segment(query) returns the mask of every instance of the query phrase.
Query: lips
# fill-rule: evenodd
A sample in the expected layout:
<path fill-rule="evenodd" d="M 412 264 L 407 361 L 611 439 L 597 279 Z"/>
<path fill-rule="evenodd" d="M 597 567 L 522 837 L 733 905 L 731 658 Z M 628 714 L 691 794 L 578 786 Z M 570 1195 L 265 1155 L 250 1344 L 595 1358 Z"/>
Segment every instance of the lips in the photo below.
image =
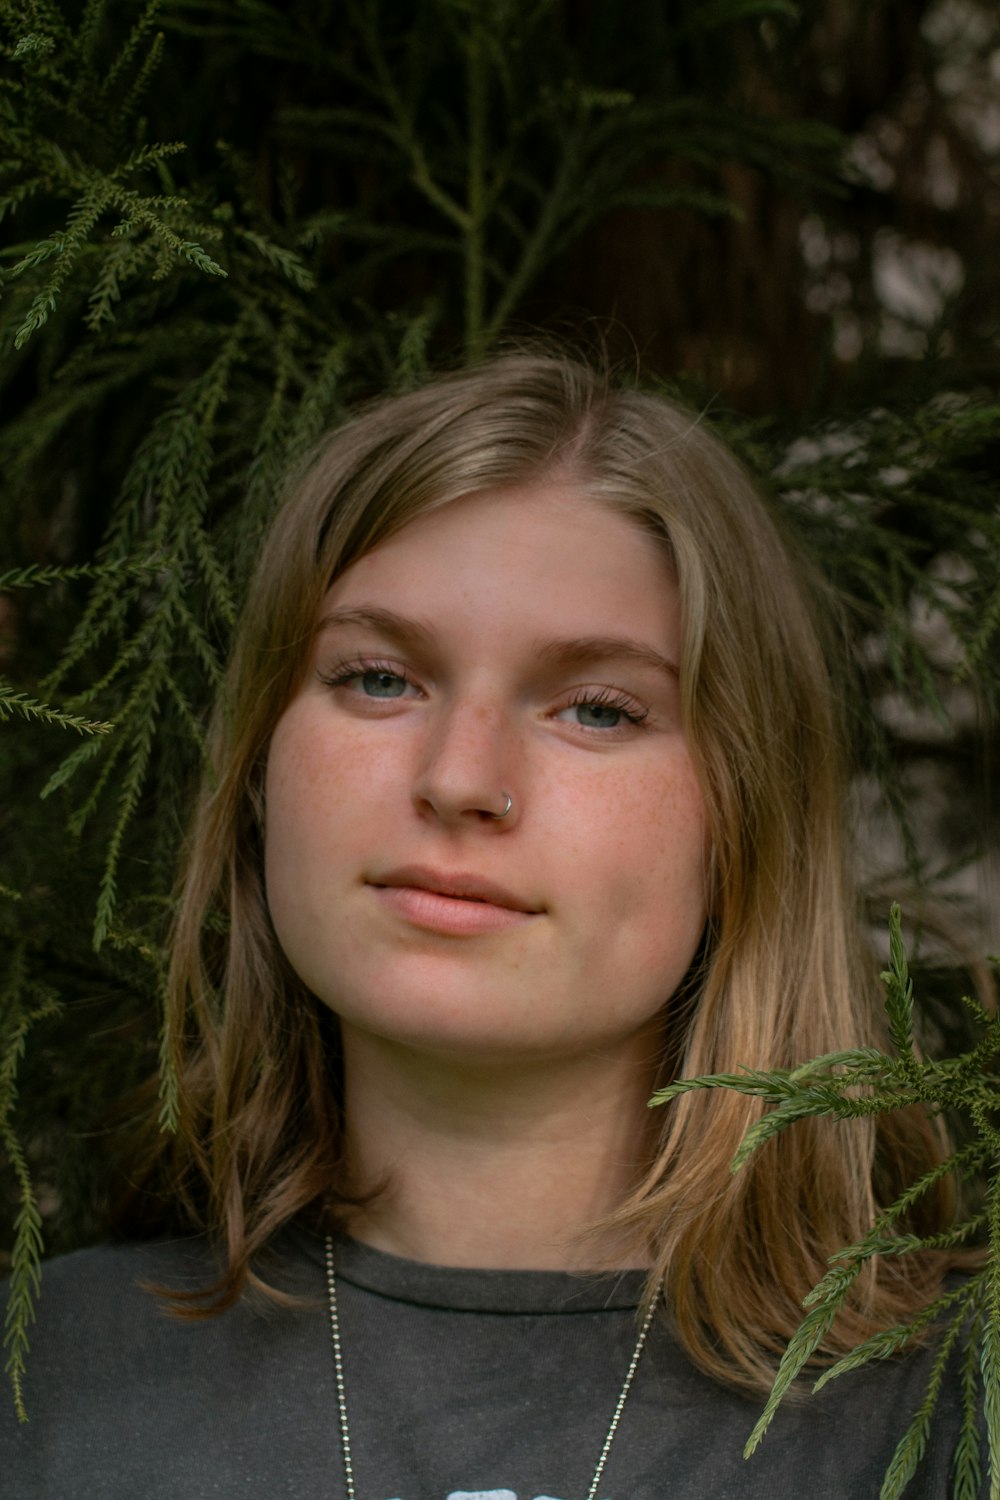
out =
<path fill-rule="evenodd" d="M 369 882 L 377 888 L 400 888 L 426 891 L 432 894 L 473 903 L 481 903 L 525 914 L 537 914 L 540 909 L 497 883 L 463 872 L 445 873 L 421 866 L 413 865 L 395 869 Z"/>

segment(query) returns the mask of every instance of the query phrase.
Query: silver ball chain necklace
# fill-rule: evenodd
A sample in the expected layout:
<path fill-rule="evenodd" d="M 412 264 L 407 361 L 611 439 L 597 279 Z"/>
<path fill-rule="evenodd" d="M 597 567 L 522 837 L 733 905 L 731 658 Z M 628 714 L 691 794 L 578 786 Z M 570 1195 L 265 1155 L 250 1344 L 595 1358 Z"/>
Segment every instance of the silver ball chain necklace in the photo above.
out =
<path fill-rule="evenodd" d="M 337 1296 L 333 1237 L 328 1234 L 325 1239 L 325 1261 L 330 1325 L 346 1496 L 346 1500 L 357 1500 L 354 1479 Z M 586 1500 L 596 1500 L 597 1492 L 660 1298 L 659 1291 L 646 1313 L 604 1442 L 601 1449 Z"/>

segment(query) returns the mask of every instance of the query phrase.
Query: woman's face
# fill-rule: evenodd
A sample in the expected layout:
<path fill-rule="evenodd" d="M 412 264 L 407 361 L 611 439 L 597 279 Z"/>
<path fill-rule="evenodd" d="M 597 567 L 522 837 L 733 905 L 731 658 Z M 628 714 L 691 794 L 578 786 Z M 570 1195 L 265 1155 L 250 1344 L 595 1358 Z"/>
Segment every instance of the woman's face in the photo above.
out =
<path fill-rule="evenodd" d="M 282 949 L 305 984 L 350 1026 L 402 1045 L 479 1059 L 550 1058 L 610 1048 L 648 1058 L 651 1027 L 692 961 L 706 918 L 706 825 L 702 799 L 680 720 L 679 609 L 672 569 L 660 545 L 631 520 L 582 496 L 571 482 L 545 482 L 473 495 L 425 514 L 346 570 L 324 598 L 306 678 L 275 728 L 266 772 L 266 873 L 269 908 Z"/>

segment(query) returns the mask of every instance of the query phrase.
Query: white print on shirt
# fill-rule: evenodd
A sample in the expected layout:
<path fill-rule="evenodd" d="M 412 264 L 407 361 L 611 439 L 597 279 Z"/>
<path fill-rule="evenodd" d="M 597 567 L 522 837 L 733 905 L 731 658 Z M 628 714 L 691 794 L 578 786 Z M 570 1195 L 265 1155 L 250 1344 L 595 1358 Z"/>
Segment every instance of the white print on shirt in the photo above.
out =
<path fill-rule="evenodd" d="M 465 1491 L 451 1491 L 445 1500 L 518 1500 L 516 1493 L 507 1489 L 498 1490 L 469 1492 Z M 558 1497 L 540 1495 L 532 1497 L 532 1500 L 558 1500 Z M 401 1500 L 401 1497 L 394 1497 L 394 1500 Z"/>
<path fill-rule="evenodd" d="M 451 1491 L 445 1500 L 518 1500 L 517 1494 L 504 1488 L 503 1490 L 469 1492 L 461 1491 Z M 558 1497 L 540 1495 L 533 1497 L 533 1500 L 558 1500 Z"/>
<path fill-rule="evenodd" d="M 486 1491 L 450 1491 L 445 1500 L 518 1500 L 516 1493 L 507 1489 Z M 532 1496 L 530 1500 L 559 1500 L 559 1497 L 543 1495 Z M 394 1497 L 394 1500 L 401 1500 L 401 1497 Z M 605 1499 L 610 1500 L 610 1496 Z"/>

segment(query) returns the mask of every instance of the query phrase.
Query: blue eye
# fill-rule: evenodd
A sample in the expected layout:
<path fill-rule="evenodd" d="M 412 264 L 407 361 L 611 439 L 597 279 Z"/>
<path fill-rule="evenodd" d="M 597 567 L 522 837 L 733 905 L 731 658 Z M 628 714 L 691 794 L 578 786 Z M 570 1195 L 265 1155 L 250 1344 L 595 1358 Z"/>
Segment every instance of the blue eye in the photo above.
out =
<path fill-rule="evenodd" d="M 371 669 L 357 675 L 356 679 L 365 695 L 378 698 L 393 698 L 402 696 L 407 686 L 405 679 L 395 673 L 375 669 Z"/>
<path fill-rule="evenodd" d="M 412 685 L 407 677 L 395 669 L 392 664 L 375 661 L 354 660 L 343 663 L 330 673 L 319 672 L 320 680 L 330 688 L 343 690 L 352 695 L 380 701 L 399 699 L 411 691 Z"/>
<path fill-rule="evenodd" d="M 614 732 L 627 726 L 640 726 L 649 712 L 632 699 L 609 690 L 584 691 L 575 701 L 559 711 L 556 717 L 584 728 Z"/>
<path fill-rule="evenodd" d="M 614 728 L 618 726 L 623 716 L 623 710 L 615 706 L 599 702 L 583 702 L 572 706 L 578 717 L 578 722 L 588 727 L 603 728 Z"/>

